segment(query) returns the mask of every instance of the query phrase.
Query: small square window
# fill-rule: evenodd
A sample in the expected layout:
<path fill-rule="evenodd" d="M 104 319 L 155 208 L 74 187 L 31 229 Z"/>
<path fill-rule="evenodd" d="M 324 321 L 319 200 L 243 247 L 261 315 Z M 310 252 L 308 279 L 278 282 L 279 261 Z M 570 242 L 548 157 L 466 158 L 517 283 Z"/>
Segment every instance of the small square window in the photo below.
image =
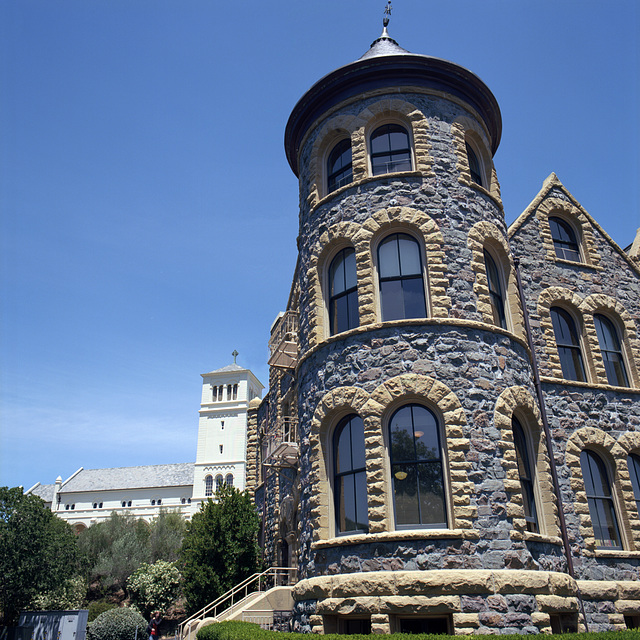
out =
<path fill-rule="evenodd" d="M 577 633 L 578 629 L 578 623 L 577 614 L 569 613 L 550 614 L 550 622 L 553 635 L 554 634 Z"/>
<path fill-rule="evenodd" d="M 636 629 L 640 628 L 640 615 L 624 615 L 624 619 L 627 629 Z"/>

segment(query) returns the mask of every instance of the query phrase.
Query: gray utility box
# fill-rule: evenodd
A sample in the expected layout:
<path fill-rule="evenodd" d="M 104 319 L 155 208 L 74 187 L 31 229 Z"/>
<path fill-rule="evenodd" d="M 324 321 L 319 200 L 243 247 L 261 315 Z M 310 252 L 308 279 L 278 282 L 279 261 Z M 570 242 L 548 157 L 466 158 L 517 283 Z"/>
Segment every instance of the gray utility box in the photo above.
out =
<path fill-rule="evenodd" d="M 21 640 L 85 640 L 88 615 L 88 610 L 74 610 L 70 611 L 56 611 L 22 612 L 19 619 L 18 628 L 28 628 L 32 630 L 31 635 L 27 636 L 23 633 Z"/>

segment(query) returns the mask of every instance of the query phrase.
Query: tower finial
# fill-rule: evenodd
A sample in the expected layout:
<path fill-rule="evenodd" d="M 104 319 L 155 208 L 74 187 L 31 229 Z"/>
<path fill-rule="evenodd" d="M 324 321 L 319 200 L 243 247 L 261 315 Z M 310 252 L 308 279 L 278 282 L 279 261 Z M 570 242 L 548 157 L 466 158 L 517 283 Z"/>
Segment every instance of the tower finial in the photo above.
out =
<path fill-rule="evenodd" d="M 236 359 L 239 354 L 236 349 L 235 351 L 235 348 L 231 355 L 234 357 L 234 364 L 238 364 L 236 362 Z"/>
<path fill-rule="evenodd" d="M 386 31 L 388 24 L 389 24 L 392 7 L 391 0 L 387 0 L 387 3 L 384 11 L 383 26 Z"/>

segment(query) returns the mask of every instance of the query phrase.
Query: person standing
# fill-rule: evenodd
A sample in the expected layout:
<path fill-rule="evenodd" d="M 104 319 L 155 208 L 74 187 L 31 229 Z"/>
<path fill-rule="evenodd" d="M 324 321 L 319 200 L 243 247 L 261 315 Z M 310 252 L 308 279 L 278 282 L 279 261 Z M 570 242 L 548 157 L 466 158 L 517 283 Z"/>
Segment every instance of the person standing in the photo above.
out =
<path fill-rule="evenodd" d="M 159 640 L 160 635 L 159 630 L 159 626 L 162 620 L 159 610 L 152 613 L 152 616 L 147 627 L 147 632 L 149 636 L 149 640 Z"/>

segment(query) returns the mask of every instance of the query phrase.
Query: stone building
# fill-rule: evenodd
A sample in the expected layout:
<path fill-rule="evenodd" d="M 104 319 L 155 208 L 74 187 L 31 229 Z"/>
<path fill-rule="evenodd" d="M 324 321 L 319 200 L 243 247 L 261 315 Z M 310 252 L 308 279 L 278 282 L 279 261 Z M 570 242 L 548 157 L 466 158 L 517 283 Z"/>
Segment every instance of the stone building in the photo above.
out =
<path fill-rule="evenodd" d="M 477 76 L 452 62 L 407 52 L 388 35 L 386 29 L 359 60 L 334 70 L 311 87 L 293 109 L 285 133 L 286 154 L 300 185 L 299 255 L 287 308 L 272 327 L 269 389 L 263 401 L 253 401 L 249 413 L 247 481 L 262 515 L 265 561 L 299 568 L 294 591 L 296 627 L 316 632 L 417 631 L 468 633 L 546 632 L 574 629 L 604 630 L 638 626 L 640 619 L 640 342 L 640 240 L 622 251 L 553 173 L 524 213 L 507 228 L 493 158 L 501 138 L 501 115 L 495 96 Z"/>
<path fill-rule="evenodd" d="M 234 363 L 202 375 L 202 395 L 199 417 L 196 457 L 196 462 L 99 469 L 79 469 L 65 481 L 59 476 L 54 484 L 37 484 L 26 491 L 40 496 L 54 512 L 73 526 L 77 532 L 95 523 L 106 520 L 113 511 L 126 513 L 149 522 L 163 509 L 178 511 L 187 519 L 197 512 L 203 500 L 214 498 L 216 489 L 224 483 L 244 491 L 246 474 L 247 412 L 251 401 L 260 397 L 263 386 L 251 371 L 236 364 L 234 351 Z"/>

